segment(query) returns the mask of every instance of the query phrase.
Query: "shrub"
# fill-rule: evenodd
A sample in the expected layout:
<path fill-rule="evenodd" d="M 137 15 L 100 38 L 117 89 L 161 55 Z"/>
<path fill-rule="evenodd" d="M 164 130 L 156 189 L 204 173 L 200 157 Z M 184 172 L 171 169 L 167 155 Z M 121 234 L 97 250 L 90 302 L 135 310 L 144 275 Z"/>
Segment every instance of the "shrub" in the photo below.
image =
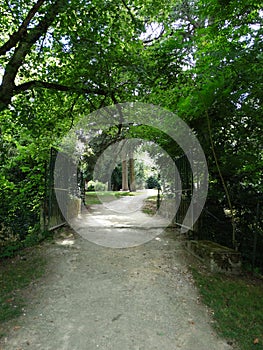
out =
<path fill-rule="evenodd" d="M 146 181 L 147 188 L 149 189 L 158 188 L 159 186 L 159 184 L 158 179 L 153 176 L 150 176 Z"/>

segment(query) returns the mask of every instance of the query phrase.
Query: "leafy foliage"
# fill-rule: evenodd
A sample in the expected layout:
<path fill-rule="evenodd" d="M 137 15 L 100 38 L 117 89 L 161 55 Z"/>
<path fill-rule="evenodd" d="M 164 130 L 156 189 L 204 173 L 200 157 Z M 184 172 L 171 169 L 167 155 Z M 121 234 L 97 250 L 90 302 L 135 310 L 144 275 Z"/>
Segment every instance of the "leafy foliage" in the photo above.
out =
<path fill-rule="evenodd" d="M 263 249 L 262 216 L 262 168 L 263 164 L 262 145 L 262 66 L 262 11 L 259 1 L 213 0 L 209 2 L 202 0 L 169 2 L 146 0 L 109 0 L 88 2 L 83 0 L 36 0 L 33 5 L 26 1 L 4 1 L 0 5 L 2 15 L 0 41 L 0 71 L 3 76 L 0 87 L 0 140 L 1 230 L 2 242 L 10 236 L 9 243 L 4 243 L 6 247 L 20 245 L 28 235 L 37 237 L 40 206 L 46 194 L 45 175 L 48 167 L 50 147 L 56 147 L 61 139 L 81 117 L 101 107 L 120 102 L 137 100 L 158 105 L 176 113 L 189 124 L 196 134 L 206 154 L 210 175 L 210 188 L 206 211 L 210 219 L 203 218 L 208 237 L 221 243 L 231 245 L 228 210 L 232 213 L 233 239 L 250 263 L 262 267 L 263 262 L 259 252 Z M 173 158 L 180 155 L 180 149 L 168 136 L 142 124 L 121 129 L 117 126 L 104 133 L 90 144 L 86 156 L 90 165 L 85 169 L 87 179 L 98 157 L 110 144 L 127 137 L 137 137 L 153 141 L 159 145 Z M 220 229 L 220 222 L 227 223 L 227 230 Z M 217 225 L 213 224 L 211 217 L 218 217 Z M 174 126 L 172 118 L 168 125 Z M 219 227 L 213 231 L 209 226 Z"/>
<path fill-rule="evenodd" d="M 151 176 L 146 180 L 147 188 L 151 189 L 156 188 L 158 188 L 160 186 L 159 183 L 158 179 L 152 176 Z"/>
<path fill-rule="evenodd" d="M 231 245 L 231 233 L 228 212 L 232 212 L 233 234 L 237 244 L 243 253 L 244 258 L 263 267 L 260 255 L 262 248 L 262 185 L 263 181 L 262 166 L 262 51 L 260 47 L 262 43 L 262 13 L 258 2 L 234 1 L 220 1 L 214 0 L 207 5 L 207 1 L 178 2 L 170 16 L 165 34 L 159 40 L 152 42 L 149 52 L 152 59 L 147 66 L 151 82 L 145 81 L 145 92 L 142 100 L 164 105 L 185 120 L 195 131 L 206 155 L 210 174 L 210 187 L 206 210 L 202 221 L 208 234 L 207 239 L 211 239 L 227 245 Z"/>

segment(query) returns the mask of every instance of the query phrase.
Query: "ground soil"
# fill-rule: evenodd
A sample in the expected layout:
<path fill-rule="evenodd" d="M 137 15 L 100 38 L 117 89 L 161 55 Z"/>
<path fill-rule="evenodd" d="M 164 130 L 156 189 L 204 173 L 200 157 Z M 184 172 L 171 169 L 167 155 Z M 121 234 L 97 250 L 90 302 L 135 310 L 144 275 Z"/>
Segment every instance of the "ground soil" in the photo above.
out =
<path fill-rule="evenodd" d="M 193 260 L 184 249 L 184 237 L 174 229 L 168 229 L 148 242 L 133 247 L 123 248 L 111 248 L 92 243 L 66 227 L 59 230 L 54 241 L 42 245 L 41 253 L 47 258 L 48 264 L 45 276 L 29 287 L 26 292 L 28 303 L 22 316 L 6 323 L 7 333 L 0 343 L 0 350 L 91 350 L 100 349 L 123 350 L 228 350 L 232 349 L 224 339 L 220 339 L 213 329 L 211 312 L 202 304 L 188 267 Z"/>

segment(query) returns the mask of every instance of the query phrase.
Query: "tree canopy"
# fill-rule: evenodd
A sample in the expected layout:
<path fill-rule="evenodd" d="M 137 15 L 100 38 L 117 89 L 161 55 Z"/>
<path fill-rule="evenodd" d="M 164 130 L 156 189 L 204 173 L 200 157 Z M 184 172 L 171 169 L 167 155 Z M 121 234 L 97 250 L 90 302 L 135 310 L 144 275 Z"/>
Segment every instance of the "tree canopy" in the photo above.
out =
<path fill-rule="evenodd" d="M 262 86 L 263 67 L 262 38 L 262 10 L 260 1 L 234 0 L 190 1 L 114 0 L 93 1 L 75 0 L 37 0 L 32 3 L 24 0 L 7 1 L 1 0 L 0 5 L 1 16 L 0 27 L 0 128 L 1 171 L 0 176 L 1 193 L 0 198 L 2 205 L 0 216 L 2 241 L 22 242 L 39 230 L 37 225 L 40 207 L 45 194 L 45 182 L 51 147 L 57 147 L 61 139 L 81 117 L 101 107 L 128 101 L 139 101 L 161 106 L 175 113 L 190 126 L 197 136 L 205 152 L 209 166 L 210 184 L 207 210 L 228 222 L 226 211 L 230 210 L 235 233 L 235 242 L 247 257 L 255 244 L 262 246 L 262 168 L 263 164 L 262 147 Z M 175 159 L 180 153 L 172 141 L 163 134 L 142 125 L 136 128 L 130 127 L 122 134 L 131 137 L 141 135 L 146 139 L 155 141 Z M 210 227 L 208 237 L 229 245 L 233 244 L 233 237 L 227 230 L 225 235 Z M 119 138 L 119 128 L 105 135 L 104 140 Z M 257 264 L 263 266 L 258 255 L 254 254 Z"/>

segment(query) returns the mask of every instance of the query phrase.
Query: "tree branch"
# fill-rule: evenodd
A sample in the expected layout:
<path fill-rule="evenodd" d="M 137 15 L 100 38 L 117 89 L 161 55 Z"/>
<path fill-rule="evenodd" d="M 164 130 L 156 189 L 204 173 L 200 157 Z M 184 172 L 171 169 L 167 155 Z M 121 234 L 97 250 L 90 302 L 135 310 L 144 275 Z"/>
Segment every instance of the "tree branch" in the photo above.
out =
<path fill-rule="evenodd" d="M 97 88 L 99 89 L 86 88 L 75 86 L 68 86 L 56 83 L 52 83 L 48 82 L 33 80 L 35 81 L 30 81 L 19 85 L 14 88 L 14 93 L 15 95 L 27 90 L 29 90 L 35 88 L 41 88 L 59 91 L 67 91 L 78 92 L 84 94 L 89 94 L 100 95 L 104 96 L 108 95 L 107 91 Z"/>
<path fill-rule="evenodd" d="M 143 40 L 143 44 L 150 44 L 150 43 L 158 41 L 163 35 L 165 32 L 165 28 L 163 27 L 159 35 L 156 37 L 149 39 Z"/>
<path fill-rule="evenodd" d="M 36 27 L 27 32 L 26 33 L 16 49 L 7 67 L 12 65 L 12 71 L 16 74 L 19 68 L 22 64 L 26 56 L 30 51 L 31 48 L 43 34 L 45 34 L 57 15 L 60 11 L 64 4 L 66 4 L 66 0 L 56 0 L 54 4 L 49 8 L 45 16 Z M 4 82 L 4 77 L 3 80 Z"/>
<path fill-rule="evenodd" d="M 122 130 L 124 118 L 122 111 L 121 105 L 118 102 L 113 92 L 111 94 L 111 98 L 114 103 L 115 104 L 119 114 L 120 118 L 118 126 L 118 135 L 120 135 Z"/>
<path fill-rule="evenodd" d="M 27 32 L 27 28 L 30 22 L 34 16 L 35 16 L 39 9 L 41 7 L 45 0 L 38 0 L 38 1 L 31 9 L 28 13 L 26 17 L 17 31 L 11 35 L 8 41 L 0 47 L 0 55 L 2 55 L 6 54 L 9 50 L 17 45 L 17 44 L 23 37 Z"/>
<path fill-rule="evenodd" d="M 122 0 L 122 2 L 124 6 L 128 12 L 131 17 L 132 20 L 135 24 L 137 22 L 136 18 L 135 18 L 130 9 L 124 0 Z"/>
<path fill-rule="evenodd" d="M 51 4 L 47 10 L 45 15 L 42 19 L 37 26 L 29 31 L 26 31 L 15 50 L 13 55 L 6 66 L 5 71 L 0 89 L 0 110 L 4 109 L 11 101 L 14 91 L 16 88 L 15 83 L 15 79 L 17 75 L 19 68 L 22 66 L 25 59 L 32 47 L 42 35 L 46 33 L 49 27 L 53 22 L 58 14 L 62 11 L 63 7 L 67 4 L 67 0 L 55 0 L 53 4 Z"/>

